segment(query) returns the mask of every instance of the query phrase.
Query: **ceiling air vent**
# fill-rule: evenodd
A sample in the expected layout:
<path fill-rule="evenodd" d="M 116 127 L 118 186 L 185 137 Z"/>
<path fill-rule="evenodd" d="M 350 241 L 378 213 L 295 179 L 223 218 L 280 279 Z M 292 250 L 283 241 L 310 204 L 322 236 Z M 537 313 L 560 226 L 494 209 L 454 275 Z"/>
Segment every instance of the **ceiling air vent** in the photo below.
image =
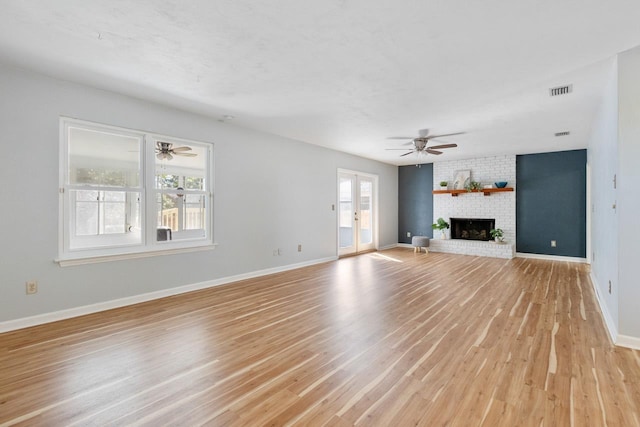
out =
<path fill-rule="evenodd" d="M 571 84 L 569 85 L 561 86 L 549 89 L 550 93 L 550 96 L 555 96 L 564 95 L 568 94 L 572 92 L 572 86 Z"/>
<path fill-rule="evenodd" d="M 557 137 L 563 136 L 567 136 L 570 135 L 570 131 L 565 131 L 561 132 L 558 132 L 554 134 Z"/>

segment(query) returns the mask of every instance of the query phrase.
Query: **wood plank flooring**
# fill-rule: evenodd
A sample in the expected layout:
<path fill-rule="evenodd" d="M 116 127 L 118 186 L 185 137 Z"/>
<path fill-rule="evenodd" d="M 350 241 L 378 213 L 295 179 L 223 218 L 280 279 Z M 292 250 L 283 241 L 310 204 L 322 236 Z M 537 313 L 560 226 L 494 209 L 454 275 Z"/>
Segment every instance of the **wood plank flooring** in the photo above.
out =
<path fill-rule="evenodd" d="M 333 262 L 0 335 L 0 425 L 49 426 L 157 426 L 161 425 L 288 426 L 640 426 L 640 352 L 612 346 L 604 328 L 588 276 L 588 265 L 525 259 L 506 260 L 436 253 L 422 254 L 399 248 Z"/>

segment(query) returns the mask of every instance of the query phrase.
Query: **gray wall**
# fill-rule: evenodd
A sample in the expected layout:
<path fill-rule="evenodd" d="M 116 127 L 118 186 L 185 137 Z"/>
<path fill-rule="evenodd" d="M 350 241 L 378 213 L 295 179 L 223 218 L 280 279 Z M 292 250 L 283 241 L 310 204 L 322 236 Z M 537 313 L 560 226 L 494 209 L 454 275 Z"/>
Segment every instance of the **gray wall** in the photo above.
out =
<path fill-rule="evenodd" d="M 640 228 L 637 223 L 640 211 L 640 46 L 619 55 L 618 70 L 619 111 L 618 122 L 618 186 L 616 192 L 618 223 L 619 301 L 619 333 L 628 337 L 636 337 L 635 346 L 640 349 L 640 281 L 638 277 L 638 266 L 640 250 Z"/>
<path fill-rule="evenodd" d="M 640 210 L 640 198 L 637 193 L 640 186 L 640 77 L 640 46 L 619 54 L 612 62 L 609 83 L 603 93 L 603 101 L 595 118 L 589 143 L 589 162 L 591 174 L 591 203 L 592 278 L 596 287 L 604 316 L 611 333 L 618 344 L 640 349 L 640 311 L 637 306 L 640 299 L 640 283 L 638 279 L 638 243 L 640 239 L 640 228 L 637 224 Z M 617 184 L 614 188 L 614 175 Z"/>
<path fill-rule="evenodd" d="M 433 233 L 432 227 L 433 221 L 433 164 L 424 164 L 417 168 L 415 165 L 398 167 L 398 243 L 411 243 L 411 237 L 407 237 L 407 232 L 410 232 L 412 236 L 419 235 L 432 237 Z"/>
<path fill-rule="evenodd" d="M 618 95 L 617 60 L 612 60 L 609 80 L 602 97 L 602 102 L 593 122 L 588 152 L 588 162 L 590 169 L 591 198 L 590 202 L 591 220 L 591 274 L 597 290 L 607 324 L 613 335 L 617 335 L 619 286 L 618 281 L 618 214 L 613 207 L 616 202 L 617 196 L 613 181 L 615 175 L 619 174 L 618 167 Z M 609 282 L 611 282 L 611 292 L 609 292 Z"/>
<path fill-rule="evenodd" d="M 516 156 L 516 181 L 518 185 L 516 193 L 516 218 L 517 252 L 586 258 L 586 150 L 573 150 L 569 151 Z M 551 240 L 557 240 L 557 247 L 550 247 Z"/>
<path fill-rule="evenodd" d="M 337 199 L 337 168 L 344 168 L 379 175 L 379 245 L 383 247 L 397 243 L 397 167 L 267 134 L 248 130 L 209 118 L 109 92 L 50 78 L 0 64 L 0 128 L 2 132 L 2 167 L 0 171 L 0 199 L 3 203 L 0 234 L 0 322 L 118 299 L 205 281 L 337 256 L 337 212 L 330 209 Z M 54 263 L 58 250 L 58 196 L 59 119 L 61 115 L 113 125 L 215 143 L 215 168 L 214 237 L 219 246 L 215 250 L 62 268 Z M 39 293 L 31 296 L 24 295 L 26 280 L 39 281 Z M 275 248 L 283 249 L 283 256 L 272 256 Z M 296 251 L 298 243 L 303 244 L 303 252 Z"/>

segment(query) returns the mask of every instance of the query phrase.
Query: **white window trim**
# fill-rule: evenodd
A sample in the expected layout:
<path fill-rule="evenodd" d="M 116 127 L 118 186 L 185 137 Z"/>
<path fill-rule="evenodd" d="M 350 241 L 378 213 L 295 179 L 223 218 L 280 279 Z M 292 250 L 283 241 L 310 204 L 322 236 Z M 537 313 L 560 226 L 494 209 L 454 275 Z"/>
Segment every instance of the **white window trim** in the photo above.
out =
<path fill-rule="evenodd" d="M 54 260 L 59 266 L 64 267 L 83 265 L 107 262 L 134 259 L 146 258 L 166 255 L 170 255 L 203 251 L 212 250 L 217 247 L 217 242 L 200 246 L 193 246 L 181 248 L 172 248 L 160 250 L 146 250 L 142 251 L 108 255 L 89 256 L 70 258 L 61 258 Z"/>
<path fill-rule="evenodd" d="M 213 218 L 214 202 L 214 144 L 206 141 L 198 141 L 108 125 L 67 117 L 60 117 L 59 184 L 58 258 L 54 260 L 61 266 L 68 266 L 165 255 L 214 249 L 217 245 L 214 241 Z M 100 131 L 111 130 L 122 134 L 142 136 L 142 146 L 140 162 L 141 173 L 140 180 L 142 228 L 143 228 L 141 244 L 112 246 L 107 248 L 69 249 L 68 221 L 70 216 L 65 210 L 70 207 L 66 201 L 69 166 L 68 161 L 68 127 L 73 125 Z M 147 147 L 154 146 L 158 139 L 182 144 L 202 146 L 206 147 L 208 175 L 205 180 L 206 189 L 197 193 L 205 195 L 208 208 L 206 235 L 200 238 L 156 242 L 155 236 L 157 226 L 155 216 L 156 190 L 154 185 L 155 179 L 155 150 Z"/>

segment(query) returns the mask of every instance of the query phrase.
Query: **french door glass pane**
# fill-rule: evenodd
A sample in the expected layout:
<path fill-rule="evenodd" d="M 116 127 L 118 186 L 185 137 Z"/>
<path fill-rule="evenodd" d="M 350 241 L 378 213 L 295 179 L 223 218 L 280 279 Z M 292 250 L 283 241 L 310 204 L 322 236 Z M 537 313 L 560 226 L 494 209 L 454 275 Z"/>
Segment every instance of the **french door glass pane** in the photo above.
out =
<path fill-rule="evenodd" d="M 353 246 L 353 205 L 352 192 L 353 194 L 352 180 L 348 178 L 342 178 L 341 176 L 339 187 L 340 196 L 339 209 L 339 243 L 342 248 Z"/>
<path fill-rule="evenodd" d="M 372 212 L 372 208 L 371 204 L 372 200 L 372 189 L 373 185 L 371 181 L 361 180 L 360 183 L 360 210 L 358 214 L 359 226 L 359 244 L 367 244 L 372 243 L 373 239 L 372 231 L 373 229 Z"/>

